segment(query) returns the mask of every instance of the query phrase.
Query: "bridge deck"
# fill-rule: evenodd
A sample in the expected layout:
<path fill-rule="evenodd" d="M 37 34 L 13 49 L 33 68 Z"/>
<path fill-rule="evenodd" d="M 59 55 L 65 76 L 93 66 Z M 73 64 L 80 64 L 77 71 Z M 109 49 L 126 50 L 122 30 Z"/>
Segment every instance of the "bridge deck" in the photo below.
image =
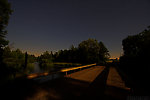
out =
<path fill-rule="evenodd" d="M 79 71 L 68 75 L 70 78 L 79 80 L 83 81 L 90 82 L 90 83 L 94 81 L 97 76 L 103 71 L 105 67 L 103 66 L 95 66 L 93 67 Z"/>

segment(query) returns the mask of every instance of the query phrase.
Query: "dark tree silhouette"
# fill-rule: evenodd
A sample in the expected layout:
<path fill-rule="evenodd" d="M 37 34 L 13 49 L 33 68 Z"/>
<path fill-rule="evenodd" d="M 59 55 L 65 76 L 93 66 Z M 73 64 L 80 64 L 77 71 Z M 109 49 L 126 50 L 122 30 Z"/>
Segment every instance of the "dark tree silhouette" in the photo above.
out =
<path fill-rule="evenodd" d="M 90 39 L 86 40 L 80 43 L 78 47 L 79 48 L 80 56 L 80 61 L 83 63 L 93 63 L 98 62 L 98 57 L 99 59 L 98 54 L 99 56 L 99 50 L 100 48 L 97 40 L 93 39 Z"/>
<path fill-rule="evenodd" d="M 122 70 L 127 73 L 127 74 L 131 79 L 135 81 L 136 84 L 139 84 L 138 88 L 139 87 L 144 87 L 144 85 L 147 89 L 149 83 L 148 81 L 150 74 L 150 65 L 149 61 L 150 53 L 150 28 L 147 29 L 136 35 L 130 36 L 129 36 L 122 41 L 123 48 L 124 54 L 120 59 L 120 62 Z"/>
<path fill-rule="evenodd" d="M 27 67 L 28 55 L 26 51 L 25 56 L 25 60 L 24 69 L 28 68 Z"/>
<path fill-rule="evenodd" d="M 104 42 L 99 42 L 99 48 L 100 46 L 99 53 L 99 59 L 101 63 L 106 63 L 104 62 L 110 58 L 110 57 L 108 49 L 107 49 L 103 43 Z"/>
<path fill-rule="evenodd" d="M 7 35 L 6 27 L 8 24 L 9 16 L 10 16 L 12 12 L 11 8 L 10 3 L 9 4 L 7 0 L 0 0 L 0 68 L 1 74 L 2 74 L 5 72 L 6 68 L 4 65 L 2 55 L 3 55 L 3 51 L 5 50 L 3 50 L 6 45 L 8 45 L 8 42 L 5 38 L 6 33 Z"/>
<path fill-rule="evenodd" d="M 90 39 L 83 41 L 77 46 L 79 47 L 74 47 L 73 44 L 69 50 L 60 50 L 53 55 L 54 58 L 53 58 L 55 62 L 64 62 L 79 63 L 87 64 L 88 63 L 99 63 L 99 62 L 103 63 L 109 58 L 109 54 L 107 49 L 101 41 L 100 43 L 95 39 Z"/>
<path fill-rule="evenodd" d="M 10 2 L 9 4 L 7 0 L 0 0 L 0 50 L 8 44 L 8 42 L 9 41 L 5 40 L 5 35 L 7 34 L 6 27 L 8 24 L 9 17 L 12 12 L 10 5 Z"/>

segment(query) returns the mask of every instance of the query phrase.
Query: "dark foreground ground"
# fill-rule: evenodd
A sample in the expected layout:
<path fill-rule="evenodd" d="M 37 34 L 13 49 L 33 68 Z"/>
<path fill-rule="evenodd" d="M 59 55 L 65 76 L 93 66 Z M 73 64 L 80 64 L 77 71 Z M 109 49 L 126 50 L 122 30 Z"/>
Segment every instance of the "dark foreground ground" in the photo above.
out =
<path fill-rule="evenodd" d="M 0 97 L 4 99 L 0 99 L 2 100 L 81 100 L 87 99 L 90 100 L 128 100 L 126 99 L 130 92 L 129 91 L 129 90 L 118 87 L 111 85 L 109 85 L 114 83 L 110 81 L 108 81 L 108 75 L 110 75 L 112 74 L 109 74 L 109 70 L 110 69 L 106 68 L 102 71 L 101 71 L 99 75 L 91 82 L 75 79 L 74 79 L 71 77 L 63 77 L 52 80 L 50 80 L 46 82 L 40 83 L 37 81 L 30 79 L 31 80 L 23 78 L 19 79 L 11 83 L 7 84 L 6 84 L 3 86 L 1 86 L 1 95 Z M 113 81 L 111 76 L 109 79 Z M 86 70 L 82 71 L 85 72 L 85 71 Z"/>

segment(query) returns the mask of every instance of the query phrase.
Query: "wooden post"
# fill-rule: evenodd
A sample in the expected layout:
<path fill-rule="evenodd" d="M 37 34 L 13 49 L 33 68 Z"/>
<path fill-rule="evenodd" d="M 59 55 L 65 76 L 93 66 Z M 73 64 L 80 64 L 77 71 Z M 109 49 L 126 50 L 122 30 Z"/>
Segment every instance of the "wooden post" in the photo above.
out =
<path fill-rule="evenodd" d="M 26 51 L 25 56 L 25 62 L 24 69 L 28 68 L 27 67 L 27 63 L 28 55 Z"/>

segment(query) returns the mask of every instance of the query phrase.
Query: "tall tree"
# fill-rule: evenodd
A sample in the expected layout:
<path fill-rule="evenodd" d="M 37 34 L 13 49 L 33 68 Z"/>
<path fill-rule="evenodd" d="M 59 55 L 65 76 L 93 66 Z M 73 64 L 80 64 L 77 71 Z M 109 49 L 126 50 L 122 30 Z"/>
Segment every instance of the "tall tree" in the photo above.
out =
<path fill-rule="evenodd" d="M 127 73 L 127 75 L 129 75 L 132 79 L 133 80 L 137 82 L 138 84 L 142 84 L 141 87 L 145 86 L 149 86 L 150 83 L 146 80 L 150 77 L 147 76 L 150 76 L 150 66 L 149 59 L 148 59 L 150 56 L 150 28 L 148 27 L 149 28 L 145 30 L 138 34 L 137 35 L 129 36 L 122 41 L 123 48 L 124 54 L 120 59 L 121 67 L 123 71 Z"/>
<path fill-rule="evenodd" d="M 69 50 L 70 50 L 70 62 L 74 62 L 72 63 L 78 62 L 79 55 L 78 52 L 78 48 L 77 48 L 72 45 Z"/>
<path fill-rule="evenodd" d="M 7 0 L 0 0 L 0 48 L 1 48 L 7 45 L 8 43 L 7 39 L 6 41 L 5 38 L 6 33 L 7 35 L 6 26 L 8 25 L 9 17 L 12 12 L 11 8 L 10 3 L 9 4 Z"/>
<path fill-rule="evenodd" d="M 7 35 L 6 27 L 8 24 L 9 16 L 10 16 L 12 12 L 11 8 L 10 3 L 9 4 L 7 0 L 0 0 L 0 64 L 2 64 L 2 57 L 3 49 L 8 43 L 7 39 L 6 41 L 5 38 L 6 33 Z"/>
<path fill-rule="evenodd" d="M 142 32 L 136 35 L 130 36 L 129 36 L 122 41 L 123 48 L 124 54 L 124 56 L 129 57 L 133 57 L 146 56 L 150 54 L 149 52 L 150 48 L 149 50 L 150 46 L 150 29 L 149 27 L 147 31 L 147 29 Z"/>
<path fill-rule="evenodd" d="M 105 61 L 108 56 L 109 58 L 109 54 L 107 49 L 102 42 L 98 43 L 99 42 L 95 39 L 88 39 L 88 40 L 81 42 L 78 47 L 79 49 L 80 54 L 81 58 L 81 61 L 84 63 L 90 63 L 103 62 Z"/>
<path fill-rule="evenodd" d="M 100 62 L 105 62 L 108 58 L 109 60 L 110 54 L 109 56 L 109 51 L 108 50 L 103 43 L 104 42 L 99 42 L 99 49 L 100 47 L 99 52 L 99 58 Z"/>

